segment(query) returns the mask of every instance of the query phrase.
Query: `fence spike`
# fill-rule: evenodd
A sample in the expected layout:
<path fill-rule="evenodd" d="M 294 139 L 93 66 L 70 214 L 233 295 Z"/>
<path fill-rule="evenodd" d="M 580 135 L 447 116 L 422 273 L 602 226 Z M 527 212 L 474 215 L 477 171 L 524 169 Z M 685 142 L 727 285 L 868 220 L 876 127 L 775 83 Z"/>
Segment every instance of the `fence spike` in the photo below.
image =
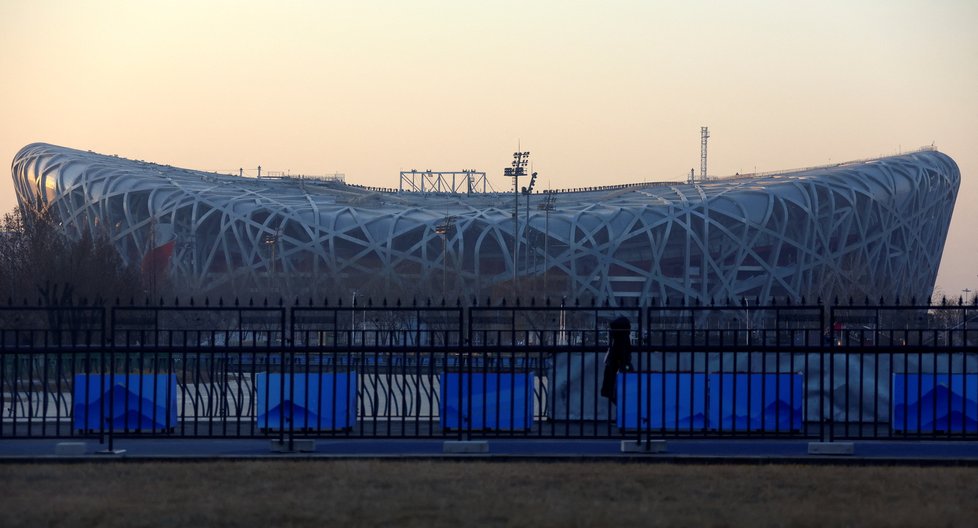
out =
<path fill-rule="evenodd" d="M 501 306 L 505 307 L 506 305 L 506 299 L 504 296 L 501 301 Z"/>
<path fill-rule="evenodd" d="M 426 299 L 426 307 L 430 307 L 431 305 L 431 299 L 432 298 L 428 297 Z"/>
<path fill-rule="evenodd" d="M 401 299 L 398 297 L 395 304 L 397 307 L 401 307 L 402 303 Z"/>
<path fill-rule="evenodd" d="M 518 307 L 520 306 L 520 298 L 517 296 L 515 299 L 515 306 Z"/>
<path fill-rule="evenodd" d="M 549 295 L 545 297 L 545 304 L 548 308 L 551 304 L 551 301 Z"/>
<path fill-rule="evenodd" d="M 339 307 L 342 307 L 343 305 L 343 299 L 342 297 L 338 297 L 337 303 Z M 354 307 L 355 305 L 355 299 L 353 305 Z"/>
<path fill-rule="evenodd" d="M 162 295 L 159 300 L 159 304 L 160 306 L 164 306 L 165 305 L 165 301 Z"/>
<path fill-rule="evenodd" d="M 894 304 L 898 306 L 900 305 L 900 296 L 898 295 L 896 295 Z"/>
<path fill-rule="evenodd" d="M 441 301 L 441 306 L 444 307 L 446 306 L 446 300 L 444 296 Z"/>
<path fill-rule="evenodd" d="M 530 301 L 530 305 L 531 307 L 535 307 L 535 296 L 531 296 Z"/>
<path fill-rule="evenodd" d="M 194 299 L 192 295 L 189 300 L 189 304 L 190 306 L 194 306 Z"/>

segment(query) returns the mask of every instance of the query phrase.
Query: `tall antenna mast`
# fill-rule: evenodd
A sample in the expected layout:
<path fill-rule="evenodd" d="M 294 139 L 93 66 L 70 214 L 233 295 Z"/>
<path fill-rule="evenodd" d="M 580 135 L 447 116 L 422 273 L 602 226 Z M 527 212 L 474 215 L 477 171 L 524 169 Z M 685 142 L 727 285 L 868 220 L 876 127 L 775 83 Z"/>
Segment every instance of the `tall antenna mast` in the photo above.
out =
<path fill-rule="evenodd" d="M 704 126 L 701 129 L 701 158 L 700 177 L 701 181 L 705 181 L 707 178 L 707 149 L 709 134 L 708 127 Z"/>

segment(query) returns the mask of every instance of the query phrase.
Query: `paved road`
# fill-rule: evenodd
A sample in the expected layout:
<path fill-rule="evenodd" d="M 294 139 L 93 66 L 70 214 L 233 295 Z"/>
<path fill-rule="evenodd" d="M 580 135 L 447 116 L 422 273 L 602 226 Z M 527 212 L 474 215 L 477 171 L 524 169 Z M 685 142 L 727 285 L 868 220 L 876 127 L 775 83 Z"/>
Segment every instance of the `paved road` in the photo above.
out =
<path fill-rule="evenodd" d="M 461 458 L 499 460 L 554 460 L 663 461 L 697 463 L 729 462 L 734 463 L 812 463 L 978 465 L 978 442 L 963 441 L 953 442 L 860 441 L 854 443 L 854 456 L 808 455 L 808 440 L 668 440 L 666 453 L 656 454 L 622 453 L 620 440 L 488 440 L 489 452 L 485 454 L 444 454 L 442 440 L 317 439 L 312 453 L 273 453 L 268 439 L 117 439 L 113 448 L 126 451 L 117 455 L 97 454 L 107 446 L 94 440 L 71 440 L 85 443 L 85 454 L 78 456 L 57 456 L 56 445 L 70 440 L 36 439 L 32 440 L 0 440 L 0 462 L 52 461 L 154 460 L 317 458 L 329 459 L 378 458 L 428 459 L 435 458 L 456 459 Z"/>

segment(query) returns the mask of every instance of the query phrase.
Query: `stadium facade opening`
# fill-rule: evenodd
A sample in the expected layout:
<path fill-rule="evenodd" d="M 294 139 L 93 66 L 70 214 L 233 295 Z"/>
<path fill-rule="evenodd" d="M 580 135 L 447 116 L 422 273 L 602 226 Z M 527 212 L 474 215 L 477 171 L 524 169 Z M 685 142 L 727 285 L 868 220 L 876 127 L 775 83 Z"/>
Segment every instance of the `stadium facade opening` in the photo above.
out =
<path fill-rule="evenodd" d="M 441 193 L 372 189 L 335 180 L 296 177 L 248 178 L 178 168 L 44 144 L 30 144 L 17 153 L 11 167 L 18 199 L 23 209 L 51 211 L 67 235 L 77 237 L 85 233 L 108 236 L 125 261 L 150 274 L 165 274 L 186 292 L 244 296 L 272 291 L 284 296 L 320 299 L 357 294 L 374 298 L 436 299 L 563 296 L 632 303 L 632 299 L 706 302 L 747 297 L 800 299 L 929 297 L 933 289 L 960 180 L 959 168 L 950 157 L 933 150 L 811 169 L 683 183 L 641 183 L 535 193 L 519 197 L 519 214 L 515 219 L 513 193 Z"/>

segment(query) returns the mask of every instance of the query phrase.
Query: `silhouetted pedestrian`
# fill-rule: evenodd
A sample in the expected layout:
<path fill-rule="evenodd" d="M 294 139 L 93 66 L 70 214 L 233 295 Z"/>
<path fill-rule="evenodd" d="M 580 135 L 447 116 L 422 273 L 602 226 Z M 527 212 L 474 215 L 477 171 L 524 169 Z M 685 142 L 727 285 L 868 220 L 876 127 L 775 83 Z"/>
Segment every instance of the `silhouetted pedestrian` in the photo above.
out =
<path fill-rule="evenodd" d="M 631 359 L 630 321 L 624 316 L 612 320 L 609 325 L 609 349 L 605 356 L 604 374 L 601 390 L 601 395 L 615 402 L 617 396 L 616 385 L 618 372 L 627 372 L 633 370 Z"/>

